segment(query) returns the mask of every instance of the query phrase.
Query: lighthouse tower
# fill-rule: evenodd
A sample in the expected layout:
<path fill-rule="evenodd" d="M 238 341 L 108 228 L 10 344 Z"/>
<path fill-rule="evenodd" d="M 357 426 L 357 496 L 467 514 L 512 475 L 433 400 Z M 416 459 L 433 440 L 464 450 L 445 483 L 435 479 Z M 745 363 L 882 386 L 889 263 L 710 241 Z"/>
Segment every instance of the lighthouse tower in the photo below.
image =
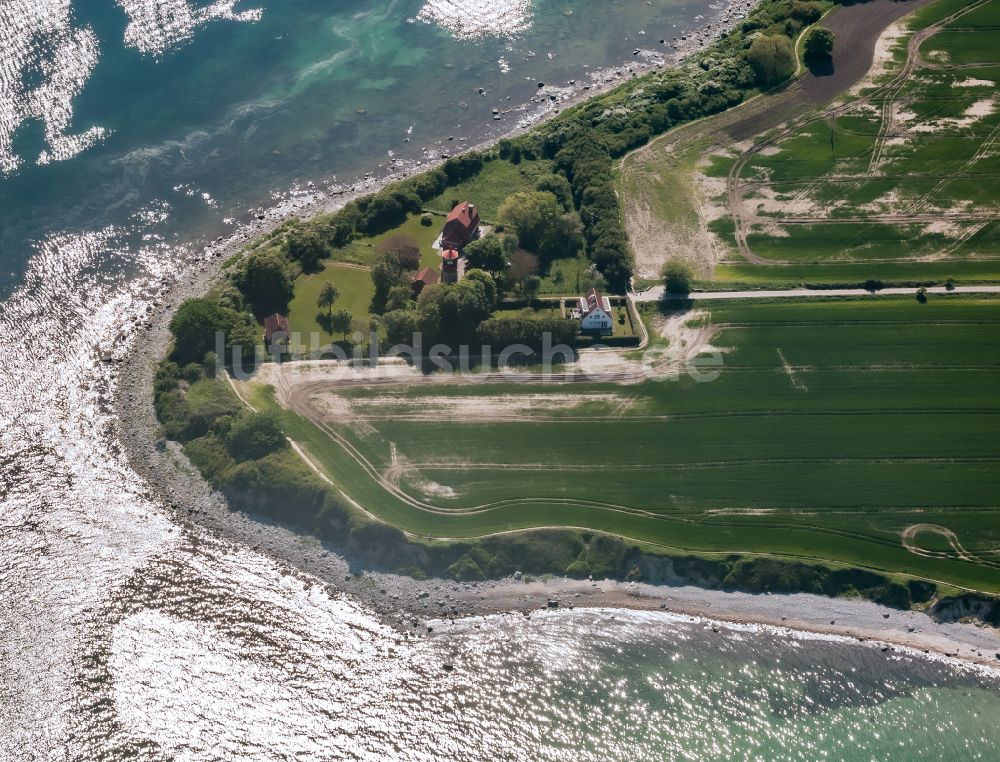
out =
<path fill-rule="evenodd" d="M 460 254 L 456 249 L 452 248 L 442 249 L 441 256 L 441 283 L 457 283 L 460 277 L 459 267 L 460 261 Z"/>

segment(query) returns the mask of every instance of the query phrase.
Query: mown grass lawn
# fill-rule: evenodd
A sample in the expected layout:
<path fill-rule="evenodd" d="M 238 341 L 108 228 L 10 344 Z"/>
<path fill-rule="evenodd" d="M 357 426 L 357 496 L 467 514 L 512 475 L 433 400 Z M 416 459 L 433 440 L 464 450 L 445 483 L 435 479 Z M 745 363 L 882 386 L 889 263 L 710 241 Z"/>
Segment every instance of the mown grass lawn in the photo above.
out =
<path fill-rule="evenodd" d="M 346 262 L 367 265 L 371 265 L 379 254 L 378 245 L 395 236 L 404 236 L 415 241 L 421 252 L 421 267 L 436 266 L 440 263 L 440 255 L 432 246 L 440 234 L 445 218 L 436 216 L 430 226 L 421 224 L 421 215 L 414 214 L 408 216 L 407 220 L 398 227 L 376 236 L 358 238 L 342 248 L 335 250 L 332 259 L 336 262 Z"/>
<path fill-rule="evenodd" d="M 319 273 L 302 275 L 294 282 L 294 297 L 288 313 L 290 331 L 302 334 L 302 340 L 308 347 L 312 333 L 318 334 L 320 346 L 345 338 L 339 333 L 328 333 L 317 319 L 324 312 L 317 305 L 317 299 L 324 284 L 331 281 L 341 293 L 333 306 L 333 310 L 346 309 L 352 313 L 354 320 L 353 330 L 367 333 L 370 317 L 369 308 L 375 290 L 368 270 L 339 266 L 335 263 L 330 263 Z"/>
<path fill-rule="evenodd" d="M 408 531 L 430 537 L 470 537 L 524 527 L 573 526 L 616 533 L 636 541 L 681 551 L 759 553 L 836 562 L 941 580 L 964 587 L 1000 592 L 1000 399 L 1000 301 L 941 296 L 921 305 L 911 298 L 771 304 L 707 305 L 708 319 L 721 328 L 711 343 L 726 350 L 719 380 L 700 384 L 689 378 L 624 386 L 609 384 L 439 384 L 339 391 L 347 401 L 364 398 L 364 426 L 334 424 L 332 429 L 369 462 L 364 467 L 316 425 L 283 411 L 289 433 L 304 444 L 336 483 L 368 509 Z M 916 523 L 935 523 L 955 531 L 973 560 L 919 557 L 901 546 L 900 531 Z M 409 465 L 397 483 L 423 510 L 393 497 L 374 477 L 401 459 Z M 446 402 L 466 412 L 426 414 Z"/>

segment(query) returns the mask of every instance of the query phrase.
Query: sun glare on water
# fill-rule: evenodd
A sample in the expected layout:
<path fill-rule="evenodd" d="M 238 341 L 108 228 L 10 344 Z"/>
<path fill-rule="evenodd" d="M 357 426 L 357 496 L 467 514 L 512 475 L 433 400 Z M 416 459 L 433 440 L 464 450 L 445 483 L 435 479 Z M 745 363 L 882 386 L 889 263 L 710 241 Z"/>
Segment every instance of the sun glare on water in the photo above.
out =
<path fill-rule="evenodd" d="M 512 38 L 522 34 L 531 27 L 533 16 L 531 0 L 428 0 L 417 15 L 417 20 L 445 28 L 455 37 L 461 39 L 476 39 L 490 36 Z"/>

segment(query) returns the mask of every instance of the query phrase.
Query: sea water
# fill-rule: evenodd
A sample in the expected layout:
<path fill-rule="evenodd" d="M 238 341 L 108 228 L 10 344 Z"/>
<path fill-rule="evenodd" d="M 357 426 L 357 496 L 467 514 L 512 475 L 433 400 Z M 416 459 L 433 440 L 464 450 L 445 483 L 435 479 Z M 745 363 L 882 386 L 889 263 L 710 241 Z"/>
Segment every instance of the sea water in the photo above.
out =
<path fill-rule="evenodd" d="M 404 638 L 363 606 L 253 551 L 176 522 L 131 470 L 114 433 L 115 366 L 104 357 L 121 355 L 164 287 L 186 269 L 200 267 L 200 244 L 254 220 L 256 211 L 332 178 L 347 185 L 399 162 L 425 161 L 511 128 L 538 109 L 528 101 L 542 83 L 561 86 L 696 26 L 708 3 L 649 0 L 254 0 L 0 0 L 0 479 L 0 760 L 545 759 L 995 759 L 1000 757 L 1000 691 L 995 677 L 936 661 L 852 643 L 705 624 L 660 614 L 568 610 L 439 623 L 429 638 Z M 491 109 L 512 110 L 495 123 Z"/>

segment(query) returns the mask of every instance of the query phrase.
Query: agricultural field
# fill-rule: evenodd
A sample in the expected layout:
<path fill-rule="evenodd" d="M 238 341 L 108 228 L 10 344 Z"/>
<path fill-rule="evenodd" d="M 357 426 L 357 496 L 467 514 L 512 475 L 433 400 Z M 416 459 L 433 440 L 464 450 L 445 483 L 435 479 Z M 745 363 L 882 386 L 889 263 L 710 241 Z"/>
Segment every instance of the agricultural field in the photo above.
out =
<path fill-rule="evenodd" d="M 278 411 L 285 429 L 322 473 L 365 510 L 415 535 L 430 538 L 469 538 L 531 527 L 572 527 L 609 532 L 668 552 L 740 553 L 829 562 L 930 579 L 965 588 L 1000 593 L 1000 401 L 1000 300 L 947 296 L 921 304 L 911 298 L 715 304 L 662 313 L 651 304 L 644 316 L 655 339 L 643 358 L 634 350 L 585 353 L 577 365 L 593 374 L 572 384 L 527 376 L 469 378 L 413 373 L 394 384 L 313 380 L 299 385 L 249 385 L 244 393 L 258 408 Z M 682 362 L 714 351 L 721 372 L 691 376 Z M 626 363 L 665 372 L 612 372 Z"/>
<path fill-rule="evenodd" d="M 743 256 L 758 265 L 809 266 L 821 273 L 827 265 L 852 265 L 861 270 L 871 265 L 892 277 L 895 265 L 930 265 L 939 273 L 941 267 L 958 267 L 968 273 L 985 264 L 985 275 L 995 274 L 1000 254 L 1000 153 L 996 146 L 1000 131 L 1000 106 L 995 95 L 1000 69 L 995 52 L 1000 44 L 1000 26 L 986 22 L 1000 14 L 999 0 L 980 0 L 961 9 L 928 7 L 916 17 L 917 35 L 901 35 L 894 45 L 894 62 L 886 72 L 863 83 L 849 99 L 762 140 L 740 156 L 728 174 L 727 194 L 737 223 L 736 240 Z"/>
<path fill-rule="evenodd" d="M 678 253 L 699 263 L 701 277 L 740 283 L 847 283 L 867 280 L 984 282 L 1000 280 L 1000 106 L 996 93 L 1000 74 L 1000 0 L 940 1 L 914 4 L 918 10 L 889 29 L 875 49 L 875 64 L 870 75 L 832 103 L 803 111 L 820 79 L 807 73 L 784 89 L 665 138 L 662 158 L 656 158 L 655 144 L 624 163 L 623 176 L 639 181 L 625 209 L 636 242 L 640 260 L 656 218 L 674 232 Z M 835 9 L 827 23 L 834 28 L 851 14 L 863 16 L 874 3 Z M 677 171 L 672 180 L 652 182 L 658 163 L 672 163 Z M 834 74 L 846 56 L 834 49 Z M 677 194 L 681 184 L 695 192 Z M 897 13 L 909 5 L 896 3 Z"/>

